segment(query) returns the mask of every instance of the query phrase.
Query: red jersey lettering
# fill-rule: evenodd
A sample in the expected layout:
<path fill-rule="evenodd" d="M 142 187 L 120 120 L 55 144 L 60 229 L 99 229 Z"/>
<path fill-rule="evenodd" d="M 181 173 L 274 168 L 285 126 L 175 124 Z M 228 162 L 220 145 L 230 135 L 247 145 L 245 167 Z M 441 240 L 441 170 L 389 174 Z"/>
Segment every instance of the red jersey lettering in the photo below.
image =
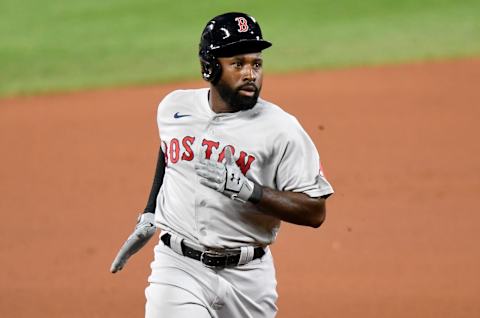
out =
<path fill-rule="evenodd" d="M 236 162 L 243 174 L 246 175 L 246 174 L 250 168 L 251 165 L 255 159 L 255 157 L 251 155 L 248 155 L 248 157 L 246 160 L 247 154 L 247 153 L 243 151 L 241 151 L 238 159 Z"/>
<path fill-rule="evenodd" d="M 165 162 L 165 166 L 169 165 L 168 164 L 169 157 L 168 156 L 168 147 L 166 142 L 164 141 L 160 142 L 162 143 L 162 149 L 164 156 Z"/>
<path fill-rule="evenodd" d="M 219 142 L 215 142 L 210 140 L 204 139 L 203 138 L 202 145 L 203 146 L 207 146 L 207 148 L 205 152 L 205 158 L 209 160 L 212 154 L 212 148 L 214 148 L 218 149 L 219 146 Z"/>
<path fill-rule="evenodd" d="M 193 160 L 194 156 L 194 154 L 191 147 L 193 144 L 195 140 L 195 137 L 187 136 L 183 138 L 182 143 L 183 147 L 185 148 L 185 152 L 182 155 L 181 159 L 184 160 L 189 161 Z"/>
<path fill-rule="evenodd" d="M 169 149 L 170 160 L 173 164 L 178 162 L 179 158 L 180 147 L 179 144 L 179 140 L 175 138 L 173 138 L 170 143 L 170 151 Z"/>

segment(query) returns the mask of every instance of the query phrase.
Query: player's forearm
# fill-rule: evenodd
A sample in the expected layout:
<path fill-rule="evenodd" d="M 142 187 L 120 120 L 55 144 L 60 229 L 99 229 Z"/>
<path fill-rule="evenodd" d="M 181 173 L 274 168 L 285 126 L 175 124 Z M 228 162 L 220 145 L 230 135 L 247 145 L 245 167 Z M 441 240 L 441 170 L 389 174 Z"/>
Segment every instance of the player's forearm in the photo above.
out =
<path fill-rule="evenodd" d="M 163 184 L 163 179 L 165 171 L 165 159 L 163 151 L 160 146 L 157 162 L 156 169 L 151 189 L 147 204 L 145 208 L 144 213 L 155 213 L 156 203 L 156 199 L 162 184 Z"/>
<path fill-rule="evenodd" d="M 284 221 L 295 224 L 309 226 L 317 228 L 324 222 L 326 214 L 325 198 L 312 198 L 303 193 L 277 191 L 269 188 L 263 188 L 263 192 L 261 200 L 257 203 L 257 207 L 263 212 L 278 218 Z"/>

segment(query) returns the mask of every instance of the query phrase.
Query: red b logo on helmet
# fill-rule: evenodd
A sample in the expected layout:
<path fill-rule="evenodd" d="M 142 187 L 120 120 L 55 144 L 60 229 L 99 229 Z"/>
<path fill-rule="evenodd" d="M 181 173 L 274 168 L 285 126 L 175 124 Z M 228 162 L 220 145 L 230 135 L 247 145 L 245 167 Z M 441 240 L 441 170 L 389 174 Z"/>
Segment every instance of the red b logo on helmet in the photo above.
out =
<path fill-rule="evenodd" d="M 234 20 L 237 21 L 239 27 L 238 32 L 247 32 L 249 29 L 247 20 L 243 17 L 238 17 Z"/>

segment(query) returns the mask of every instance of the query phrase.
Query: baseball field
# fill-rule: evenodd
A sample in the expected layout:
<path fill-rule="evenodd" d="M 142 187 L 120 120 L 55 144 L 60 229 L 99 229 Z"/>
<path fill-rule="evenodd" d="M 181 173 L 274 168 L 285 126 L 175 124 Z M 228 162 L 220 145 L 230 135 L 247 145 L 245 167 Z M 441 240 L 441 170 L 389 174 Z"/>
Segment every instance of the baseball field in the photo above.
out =
<path fill-rule="evenodd" d="M 279 318 L 300 317 L 461 317 L 480 317 L 480 143 L 476 141 L 480 133 L 480 2 L 447 0 L 401 1 L 376 0 L 335 2 L 299 0 L 295 2 L 245 1 L 239 5 L 224 1 L 189 1 L 119 0 L 68 2 L 62 1 L 1 1 L 0 8 L 0 317 L 143 317 L 144 292 L 156 238 L 134 257 L 123 271 L 113 276 L 108 269 L 120 246 L 133 229 L 137 214 L 146 204 L 159 143 L 155 117 L 157 104 L 166 93 L 176 88 L 203 87 L 196 53 L 200 31 L 210 17 L 225 11 L 247 11 L 260 21 L 265 37 L 275 45 L 266 52 L 263 97 L 278 104 L 298 118 L 318 147 L 325 171 L 336 192 L 328 201 L 327 221 L 318 230 L 284 224 L 272 249 L 276 264 L 279 296 Z"/>

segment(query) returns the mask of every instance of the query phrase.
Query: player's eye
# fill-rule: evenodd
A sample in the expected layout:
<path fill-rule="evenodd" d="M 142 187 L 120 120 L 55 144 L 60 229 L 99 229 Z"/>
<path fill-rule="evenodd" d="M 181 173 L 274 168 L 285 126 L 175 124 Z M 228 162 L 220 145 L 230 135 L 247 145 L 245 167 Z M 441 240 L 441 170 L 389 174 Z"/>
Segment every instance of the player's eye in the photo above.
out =
<path fill-rule="evenodd" d="M 242 63 L 238 61 L 234 62 L 231 64 L 236 68 L 241 68 L 242 67 Z"/>

